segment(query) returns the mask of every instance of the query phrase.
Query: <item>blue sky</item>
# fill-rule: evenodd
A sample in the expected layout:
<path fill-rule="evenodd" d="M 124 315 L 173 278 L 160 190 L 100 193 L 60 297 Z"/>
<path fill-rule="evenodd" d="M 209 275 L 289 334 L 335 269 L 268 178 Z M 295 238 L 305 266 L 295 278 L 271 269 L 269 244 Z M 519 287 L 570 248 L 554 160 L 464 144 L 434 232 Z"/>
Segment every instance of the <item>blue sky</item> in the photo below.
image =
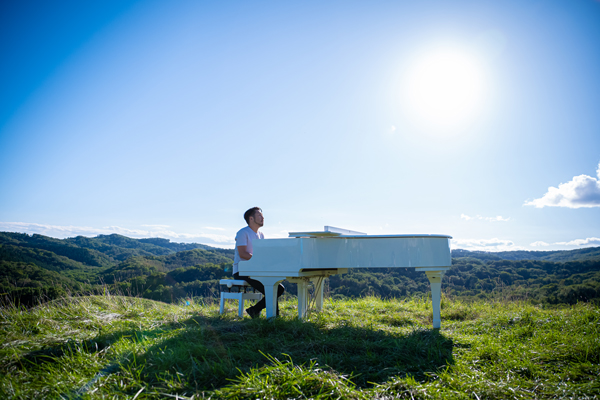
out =
<path fill-rule="evenodd" d="M 266 237 L 285 237 L 289 231 L 318 230 L 326 224 L 372 234 L 437 233 L 453 235 L 453 248 L 490 251 L 572 249 L 600 244 L 600 2 L 591 0 L 528 1 L 368 1 L 219 1 L 153 1 L 51 2 L 13 1 L 0 4 L 0 194 L 0 230 L 63 237 L 117 233 L 133 237 L 165 237 L 177 242 L 197 242 L 231 248 L 235 232 L 244 225 L 242 213 L 253 205 L 264 208 Z"/>

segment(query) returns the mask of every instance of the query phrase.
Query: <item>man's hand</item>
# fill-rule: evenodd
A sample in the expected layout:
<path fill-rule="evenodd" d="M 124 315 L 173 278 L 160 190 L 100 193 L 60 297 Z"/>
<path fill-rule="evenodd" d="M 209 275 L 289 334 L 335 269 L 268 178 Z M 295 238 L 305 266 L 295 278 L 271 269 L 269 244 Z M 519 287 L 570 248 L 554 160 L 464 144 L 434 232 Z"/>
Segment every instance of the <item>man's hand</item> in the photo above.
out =
<path fill-rule="evenodd" d="M 247 246 L 245 245 L 241 246 L 239 246 L 237 247 L 238 253 L 242 259 L 246 260 L 250 260 L 252 257 L 252 253 L 249 253 L 247 250 Z"/>

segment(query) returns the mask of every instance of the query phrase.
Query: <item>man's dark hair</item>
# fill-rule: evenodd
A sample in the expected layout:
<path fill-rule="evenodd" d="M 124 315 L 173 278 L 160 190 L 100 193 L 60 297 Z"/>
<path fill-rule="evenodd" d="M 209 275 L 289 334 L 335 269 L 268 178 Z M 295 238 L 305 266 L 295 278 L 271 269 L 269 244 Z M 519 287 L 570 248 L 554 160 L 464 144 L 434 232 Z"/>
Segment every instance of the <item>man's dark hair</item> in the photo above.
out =
<path fill-rule="evenodd" d="M 262 212 L 261 208 L 257 207 L 255 207 L 248 209 L 244 214 L 244 218 L 247 224 L 249 224 L 249 218 L 253 216 L 254 216 L 255 212 L 259 211 Z"/>

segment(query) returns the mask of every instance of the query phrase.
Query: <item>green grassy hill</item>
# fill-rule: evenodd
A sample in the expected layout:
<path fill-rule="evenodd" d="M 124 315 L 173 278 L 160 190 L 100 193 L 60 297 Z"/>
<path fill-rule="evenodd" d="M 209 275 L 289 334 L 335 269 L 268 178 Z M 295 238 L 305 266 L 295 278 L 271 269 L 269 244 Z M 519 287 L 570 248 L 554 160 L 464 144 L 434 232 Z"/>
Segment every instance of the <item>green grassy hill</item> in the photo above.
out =
<path fill-rule="evenodd" d="M 323 313 L 310 313 L 304 323 L 296 319 L 295 301 L 282 303 L 282 317 L 272 321 L 237 317 L 233 302 L 229 303 L 225 315 L 219 316 L 217 303 L 194 303 L 189 306 L 161 303 L 139 298 L 107 296 L 90 296 L 56 300 L 28 310 L 12 306 L 0 307 L 0 399 L 60 398 L 73 399 L 202 399 L 306 399 L 366 399 L 381 398 L 432 399 L 512 399 L 599 398 L 600 391 L 600 308 L 590 303 L 556 308 L 544 308 L 516 302 L 476 302 L 468 304 L 444 298 L 442 302 L 442 330 L 432 330 L 430 304 L 426 297 L 387 301 L 371 297 L 356 300 L 326 301 Z"/>

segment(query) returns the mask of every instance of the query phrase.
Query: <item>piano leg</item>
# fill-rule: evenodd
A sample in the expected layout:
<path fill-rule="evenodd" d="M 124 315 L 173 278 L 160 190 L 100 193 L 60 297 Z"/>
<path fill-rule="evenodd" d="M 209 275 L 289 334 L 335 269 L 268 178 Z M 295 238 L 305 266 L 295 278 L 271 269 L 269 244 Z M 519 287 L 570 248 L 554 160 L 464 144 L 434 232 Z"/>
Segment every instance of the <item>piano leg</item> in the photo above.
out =
<path fill-rule="evenodd" d="M 302 320 L 305 316 L 307 311 L 308 305 L 308 280 L 302 279 L 297 281 L 298 299 L 298 318 Z"/>
<path fill-rule="evenodd" d="M 323 307 L 323 299 L 324 277 L 319 277 L 317 278 L 313 278 L 312 280 L 315 291 L 315 298 L 316 298 L 315 302 L 316 310 L 320 312 L 322 311 Z"/>
<path fill-rule="evenodd" d="M 441 328 L 441 315 L 440 311 L 441 299 L 441 280 L 444 274 L 444 271 L 426 271 L 426 274 L 430 282 L 432 297 L 433 321 L 433 328 Z"/>
<path fill-rule="evenodd" d="M 298 308 L 298 318 L 302 320 L 306 315 L 308 309 L 309 301 L 308 286 L 311 280 L 316 278 L 304 277 L 287 277 L 288 282 L 297 284 L 297 288 Z"/>
<path fill-rule="evenodd" d="M 276 316 L 277 304 L 277 295 L 278 287 L 279 283 L 283 281 L 286 277 L 252 277 L 252 278 L 260 281 L 264 285 L 265 291 L 266 313 L 266 318 L 268 319 Z"/>

